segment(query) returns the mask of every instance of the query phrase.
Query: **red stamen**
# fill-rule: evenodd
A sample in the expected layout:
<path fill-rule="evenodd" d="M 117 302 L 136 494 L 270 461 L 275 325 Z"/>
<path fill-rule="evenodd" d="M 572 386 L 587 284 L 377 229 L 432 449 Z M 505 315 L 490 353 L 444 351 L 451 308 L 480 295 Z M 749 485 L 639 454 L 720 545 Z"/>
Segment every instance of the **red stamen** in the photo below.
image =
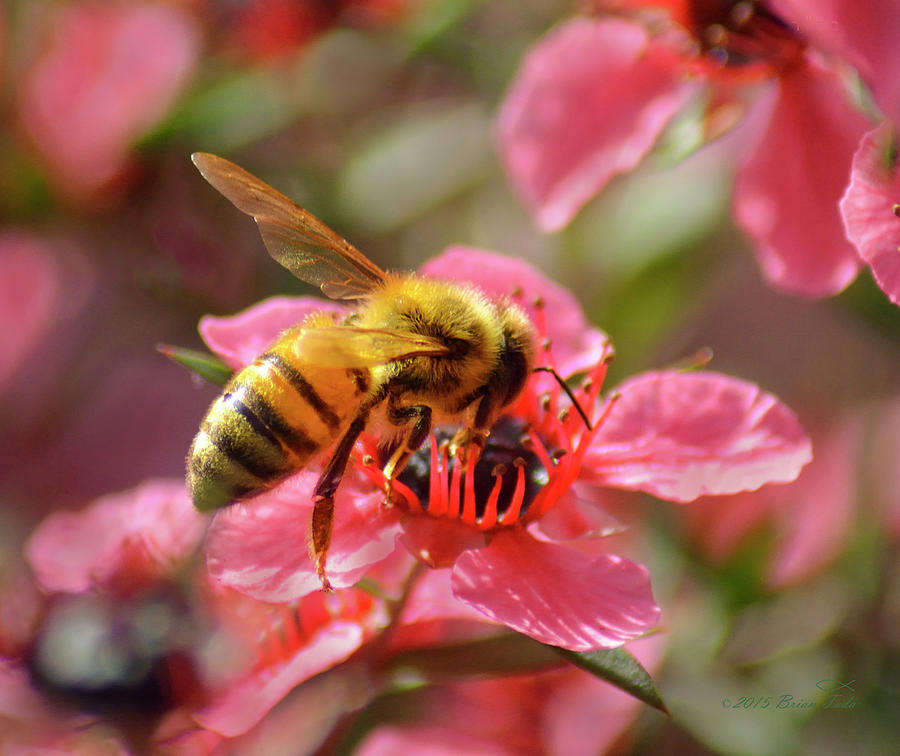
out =
<path fill-rule="evenodd" d="M 517 476 L 516 487 L 512 497 L 510 506 L 506 511 L 500 521 L 503 524 L 508 524 L 516 521 L 519 517 L 524 497 L 525 485 L 525 466 L 524 461 L 518 458 L 513 462 L 517 469 Z"/>
<path fill-rule="evenodd" d="M 474 473 L 478 455 L 473 444 L 466 451 L 466 466 L 464 485 L 464 495 L 461 519 L 465 523 L 474 525 L 476 522 L 476 501 L 474 487 Z"/>
<path fill-rule="evenodd" d="M 440 459 L 436 437 L 432 433 L 430 437 L 430 461 L 429 492 L 428 513 L 435 516 L 441 516 L 445 514 L 446 508 L 446 498 L 444 494 L 446 490 L 446 482 Z"/>
<path fill-rule="evenodd" d="M 425 511 L 418 497 L 410 488 L 398 480 L 394 478 L 391 483 L 392 487 L 394 493 L 398 493 L 404 498 L 407 503 L 407 509 L 410 513 L 417 514 L 423 514 Z"/>
<path fill-rule="evenodd" d="M 446 515 L 452 519 L 457 519 L 460 515 L 460 485 L 461 467 L 457 459 L 457 464 L 453 464 L 453 469 L 451 475 L 448 505 Z"/>
<path fill-rule="evenodd" d="M 533 430 L 529 430 L 529 438 L 531 442 L 533 451 L 549 474 L 550 474 L 554 467 L 553 461 L 539 437 Z"/>
<path fill-rule="evenodd" d="M 486 503 L 484 513 L 481 519 L 477 524 L 481 529 L 486 530 L 494 527 L 497 523 L 497 503 L 501 491 L 505 469 L 503 465 L 496 465 L 492 473 L 495 479 L 493 487 Z"/>

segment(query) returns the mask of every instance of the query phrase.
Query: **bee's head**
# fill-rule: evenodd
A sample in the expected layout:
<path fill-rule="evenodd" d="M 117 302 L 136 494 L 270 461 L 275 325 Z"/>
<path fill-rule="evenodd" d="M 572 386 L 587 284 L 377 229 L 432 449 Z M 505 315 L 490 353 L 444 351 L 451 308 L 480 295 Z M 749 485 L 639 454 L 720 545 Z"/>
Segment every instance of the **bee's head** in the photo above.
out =
<path fill-rule="evenodd" d="M 523 310 L 513 303 L 500 308 L 500 319 L 502 323 L 503 345 L 498 356 L 499 362 L 498 368 L 499 378 L 496 389 L 500 406 L 506 406 L 518 396 L 534 368 L 536 348 L 536 334 L 534 326 Z"/>

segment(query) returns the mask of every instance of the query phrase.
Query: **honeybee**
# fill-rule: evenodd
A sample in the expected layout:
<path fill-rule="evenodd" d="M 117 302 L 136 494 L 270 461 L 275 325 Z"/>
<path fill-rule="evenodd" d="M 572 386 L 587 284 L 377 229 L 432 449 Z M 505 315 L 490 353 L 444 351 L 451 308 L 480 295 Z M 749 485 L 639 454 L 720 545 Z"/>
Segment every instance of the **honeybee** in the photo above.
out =
<path fill-rule="evenodd" d="M 335 495 L 358 436 L 365 430 L 377 433 L 383 453 L 387 497 L 395 479 L 435 425 L 459 425 L 450 448 L 464 450 L 470 444 L 482 444 L 499 413 L 518 396 L 535 365 L 535 329 L 522 309 L 509 300 L 491 300 L 475 288 L 407 273 L 385 272 L 327 226 L 285 196 L 228 160 L 208 153 L 195 153 L 191 158 L 205 179 L 242 211 L 255 219 L 270 255 L 299 279 L 318 286 L 329 298 L 358 302 L 355 311 L 339 324 L 328 314 L 317 312 L 283 333 L 269 349 L 235 375 L 210 407 L 191 446 L 187 463 L 187 480 L 195 507 L 206 512 L 259 494 L 330 450 L 313 493 L 311 552 L 322 587 L 327 590 L 326 558 L 332 531 Z"/>

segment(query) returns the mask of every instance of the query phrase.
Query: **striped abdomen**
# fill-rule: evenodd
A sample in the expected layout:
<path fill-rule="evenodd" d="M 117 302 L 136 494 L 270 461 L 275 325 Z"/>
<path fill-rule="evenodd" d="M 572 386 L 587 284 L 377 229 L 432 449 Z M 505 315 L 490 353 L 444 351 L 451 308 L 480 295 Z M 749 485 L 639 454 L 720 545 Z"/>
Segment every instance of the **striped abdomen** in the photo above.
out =
<path fill-rule="evenodd" d="M 188 459 L 188 482 L 194 504 L 200 510 L 211 510 L 262 492 L 287 475 L 300 469 L 314 456 L 326 448 L 346 430 L 355 415 L 367 387 L 369 373 L 341 368 L 324 368 L 300 361 L 291 348 L 297 331 L 289 331 L 269 350 L 234 376 L 211 406 L 192 445 Z"/>

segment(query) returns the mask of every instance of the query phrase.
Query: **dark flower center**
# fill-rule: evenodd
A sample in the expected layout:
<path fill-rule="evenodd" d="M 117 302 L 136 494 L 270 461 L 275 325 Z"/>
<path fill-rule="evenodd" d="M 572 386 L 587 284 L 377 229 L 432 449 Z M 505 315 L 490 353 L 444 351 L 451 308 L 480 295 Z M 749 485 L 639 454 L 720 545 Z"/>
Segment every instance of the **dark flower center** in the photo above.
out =
<path fill-rule="evenodd" d="M 781 68 L 795 60 L 805 47 L 805 43 L 788 24 L 758 2 L 747 0 L 692 0 L 685 11 L 683 22 L 700 46 L 701 52 L 718 64 L 735 68 L 762 62 Z"/>
<path fill-rule="evenodd" d="M 475 516 L 480 520 L 499 478 L 499 494 L 496 500 L 497 515 L 501 518 L 516 500 L 521 497 L 520 515 L 525 513 L 529 505 L 548 481 L 548 470 L 532 449 L 526 426 L 521 420 L 502 416 L 494 425 L 474 469 Z M 431 509 L 429 502 L 432 476 L 441 474 L 438 470 L 433 470 L 430 449 L 427 444 L 414 454 L 398 479 L 414 493 L 426 509 Z M 449 443 L 455 432 L 451 429 L 437 428 L 432 432 L 440 447 Z M 446 472 L 449 480 L 460 460 L 443 455 L 443 459 L 449 466 Z M 516 493 L 520 467 L 524 472 L 524 490 L 520 495 Z M 460 490 L 465 488 L 467 471 L 462 471 L 460 478 Z"/>

